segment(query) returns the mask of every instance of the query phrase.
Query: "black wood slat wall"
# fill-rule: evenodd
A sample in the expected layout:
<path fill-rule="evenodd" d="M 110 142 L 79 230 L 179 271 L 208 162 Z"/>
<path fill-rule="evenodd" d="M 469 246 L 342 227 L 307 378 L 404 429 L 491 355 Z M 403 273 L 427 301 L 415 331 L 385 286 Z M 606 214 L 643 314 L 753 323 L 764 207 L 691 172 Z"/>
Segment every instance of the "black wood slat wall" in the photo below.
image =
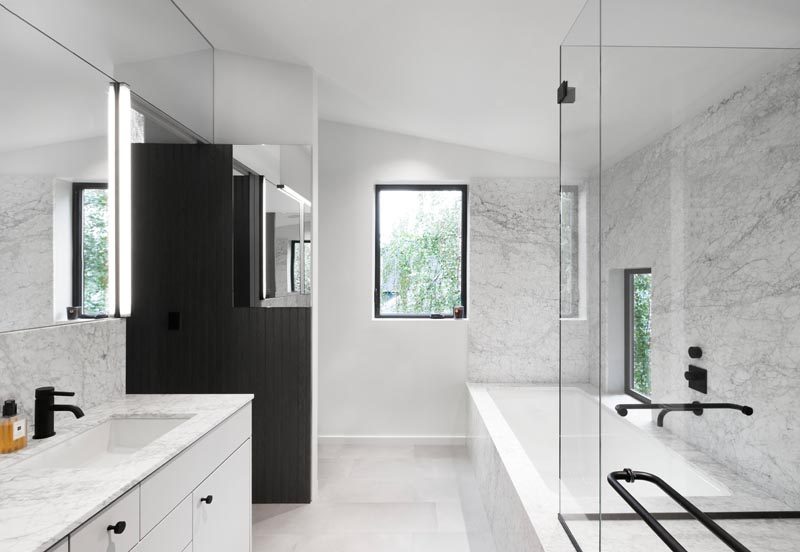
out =
<path fill-rule="evenodd" d="M 253 502 L 301 503 L 310 501 L 311 393 L 310 367 L 311 311 L 306 308 L 235 308 L 233 297 L 233 218 L 232 145 L 134 144 L 132 149 L 133 251 L 133 311 L 127 323 L 127 393 L 253 393 Z M 180 329 L 168 329 L 168 313 L 180 312 Z"/>

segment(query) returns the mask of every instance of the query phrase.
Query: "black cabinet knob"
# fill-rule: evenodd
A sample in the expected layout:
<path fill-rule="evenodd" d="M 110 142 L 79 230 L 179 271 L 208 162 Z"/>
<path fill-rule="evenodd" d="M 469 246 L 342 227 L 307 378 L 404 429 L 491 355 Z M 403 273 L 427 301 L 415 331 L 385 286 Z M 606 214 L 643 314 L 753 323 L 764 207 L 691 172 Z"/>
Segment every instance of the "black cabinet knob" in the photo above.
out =
<path fill-rule="evenodd" d="M 209 495 L 200 499 L 201 502 L 205 502 L 207 504 L 211 504 L 213 500 L 213 495 Z"/>
<path fill-rule="evenodd" d="M 113 525 L 108 525 L 107 531 L 113 531 L 113 533 L 117 535 L 122 534 L 125 530 L 127 525 L 125 521 L 120 521 Z"/>

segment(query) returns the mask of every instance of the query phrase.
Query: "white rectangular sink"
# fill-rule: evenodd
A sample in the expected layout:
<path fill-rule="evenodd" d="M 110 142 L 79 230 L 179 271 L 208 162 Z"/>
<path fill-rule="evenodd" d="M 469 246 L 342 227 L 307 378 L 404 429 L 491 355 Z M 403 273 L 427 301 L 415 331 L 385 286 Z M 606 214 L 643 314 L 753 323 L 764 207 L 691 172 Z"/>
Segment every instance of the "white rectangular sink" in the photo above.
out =
<path fill-rule="evenodd" d="M 53 469 L 113 467 L 144 447 L 177 427 L 192 416 L 185 417 L 153 418 L 138 417 L 134 418 L 113 418 L 36 455 L 23 462 L 27 469 Z"/>

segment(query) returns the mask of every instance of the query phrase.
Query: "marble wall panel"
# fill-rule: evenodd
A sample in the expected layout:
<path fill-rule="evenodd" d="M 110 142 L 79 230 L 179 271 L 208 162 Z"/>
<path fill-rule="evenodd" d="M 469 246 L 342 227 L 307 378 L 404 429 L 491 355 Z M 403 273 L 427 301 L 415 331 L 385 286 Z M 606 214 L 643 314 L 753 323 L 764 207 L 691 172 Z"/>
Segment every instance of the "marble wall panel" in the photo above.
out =
<path fill-rule="evenodd" d="M 53 323 L 53 188 L 52 177 L 0 175 L 0 197 L 2 201 L 0 212 L 0 331 L 42 326 Z"/>
<path fill-rule="evenodd" d="M 711 411 L 700 417 L 673 414 L 666 420 L 665 429 L 692 443 L 796 509 L 800 507 L 800 406 L 796 398 L 800 395 L 800 133 L 800 61 L 795 61 L 743 88 L 602 173 L 602 296 L 606 302 L 610 270 L 652 266 L 653 276 L 652 354 L 653 400 L 661 402 L 733 402 L 752 406 L 756 412 L 751 418 L 730 410 Z M 690 344 L 702 346 L 705 356 L 694 363 L 709 370 L 709 392 L 706 396 L 689 389 L 682 375 L 690 361 L 685 351 Z M 605 304 L 602 313 L 603 328 L 610 324 Z M 603 350 L 619 344 L 607 343 L 603 332 Z"/>
<path fill-rule="evenodd" d="M 57 390 L 74 391 L 77 396 L 58 400 L 79 405 L 84 409 L 122 397 L 125 393 L 125 368 L 126 348 L 124 319 L 109 319 L 100 321 L 61 325 L 37 329 L 0 333 L 0 399 L 16 398 L 22 414 L 28 416 L 29 424 L 33 424 L 34 390 L 41 386 L 54 386 Z M 69 413 L 56 413 L 57 420 L 59 416 L 73 416 Z"/>
<path fill-rule="evenodd" d="M 470 230 L 469 251 L 469 381 L 484 382 L 558 382 L 559 238 L 559 190 L 557 178 L 521 178 L 517 179 L 485 178 L 471 180 L 469 191 Z"/>

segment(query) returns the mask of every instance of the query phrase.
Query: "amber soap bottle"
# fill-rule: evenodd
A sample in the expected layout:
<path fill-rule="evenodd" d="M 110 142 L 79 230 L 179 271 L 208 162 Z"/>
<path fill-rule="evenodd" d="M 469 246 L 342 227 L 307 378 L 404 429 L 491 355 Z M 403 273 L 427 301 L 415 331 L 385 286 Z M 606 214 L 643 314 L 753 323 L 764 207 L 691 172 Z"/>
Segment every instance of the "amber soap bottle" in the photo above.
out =
<path fill-rule="evenodd" d="M 25 418 L 17 415 L 17 407 L 16 403 L 12 398 L 4 402 L 2 409 L 2 416 L 0 419 L 0 454 L 11 453 L 24 448 L 27 444 L 27 426 Z"/>

